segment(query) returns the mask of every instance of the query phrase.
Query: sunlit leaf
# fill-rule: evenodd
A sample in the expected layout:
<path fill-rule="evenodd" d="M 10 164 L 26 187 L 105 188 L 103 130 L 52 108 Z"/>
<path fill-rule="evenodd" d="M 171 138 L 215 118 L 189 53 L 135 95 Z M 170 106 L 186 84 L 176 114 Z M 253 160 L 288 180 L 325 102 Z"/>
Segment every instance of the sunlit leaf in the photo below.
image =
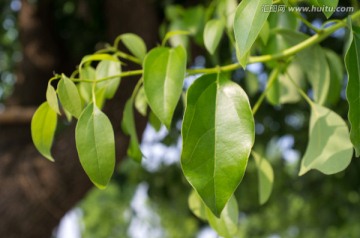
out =
<path fill-rule="evenodd" d="M 147 115 L 147 111 L 148 105 L 145 93 L 144 87 L 142 86 L 137 93 L 135 99 L 135 107 L 139 113 L 143 116 L 145 116 Z"/>
<path fill-rule="evenodd" d="M 108 60 L 104 60 L 99 62 L 96 68 L 96 79 L 98 80 L 103 78 L 112 77 L 111 79 L 102 82 L 98 82 L 97 84 L 97 88 L 104 88 L 106 89 L 105 94 L 104 93 L 105 98 L 110 99 L 114 96 L 120 84 L 120 76 L 118 76 L 121 72 L 121 66 L 120 62 L 110 61 Z M 113 76 L 117 76 L 118 77 L 113 77 Z"/>
<path fill-rule="evenodd" d="M 204 43 L 206 48 L 209 52 L 210 54 L 214 54 L 215 51 L 220 41 L 225 27 L 223 21 L 222 21 L 218 19 L 213 19 L 206 23 L 204 31 Z"/>
<path fill-rule="evenodd" d="M 258 175 L 259 183 L 258 187 L 259 189 L 259 200 L 260 204 L 264 204 L 269 198 L 271 194 L 273 186 L 274 178 L 274 173 L 271 164 L 263 157 L 258 154 L 254 151 L 251 153 L 255 160 L 258 171 Z"/>
<path fill-rule="evenodd" d="M 82 111 L 82 104 L 80 96 L 76 86 L 73 82 L 64 75 L 63 75 L 57 86 L 58 94 L 62 107 L 67 111 L 73 116 L 77 118 L 79 117 Z"/>
<path fill-rule="evenodd" d="M 239 59 L 243 59 L 249 51 L 259 34 L 265 23 L 270 11 L 263 11 L 264 7 L 270 6 L 272 4 L 272 0 L 244 0 L 240 2 L 236 12 L 234 23 L 234 27 L 235 37 L 239 51 Z"/>
<path fill-rule="evenodd" d="M 126 102 L 123 114 L 123 119 L 121 125 L 122 129 L 124 133 L 130 136 L 130 143 L 127 152 L 128 156 L 136 161 L 140 163 L 142 159 L 142 154 L 140 149 L 139 142 L 136 131 L 136 130 L 133 107 L 133 99 L 131 98 Z"/>
<path fill-rule="evenodd" d="M 77 149 L 80 161 L 82 166 L 92 182 L 99 188 L 102 189 L 106 187 L 113 173 L 115 165 L 115 151 L 114 132 L 111 123 L 105 114 L 100 111 L 94 104 L 90 103 L 83 111 L 76 126 L 75 136 Z"/>
<path fill-rule="evenodd" d="M 80 82 L 78 85 L 80 95 L 84 100 L 87 103 L 91 101 L 92 99 L 92 83 L 90 82 Z M 87 67 L 83 67 L 79 73 L 80 73 L 80 79 L 83 80 L 96 80 L 96 72 L 94 68 L 90 66 L 85 66 Z"/>
<path fill-rule="evenodd" d="M 312 169 L 316 169 L 325 174 L 333 174 L 342 171 L 350 164 L 353 153 L 353 150 L 351 142 L 349 138 L 350 137 L 348 128 L 344 120 L 334 112 L 322 106 L 315 104 L 311 105 L 311 114 L 309 130 L 309 139 L 307 148 L 303 158 L 302 159 L 299 175 L 302 175 Z"/>
<path fill-rule="evenodd" d="M 60 113 L 58 101 L 57 95 L 55 90 L 53 86 L 49 83 L 47 89 L 46 94 L 46 98 L 49 105 L 51 109 L 55 111 L 56 113 L 60 115 Z"/>
<path fill-rule="evenodd" d="M 230 238 L 234 236 L 237 233 L 238 229 L 238 218 L 239 220 L 238 207 L 237 202 L 234 196 L 232 196 L 226 205 L 219 218 L 212 213 L 210 209 L 207 208 L 207 217 L 210 225 L 219 235 L 223 237 Z"/>
<path fill-rule="evenodd" d="M 225 205 L 228 201 L 241 181 L 245 171 L 250 151 L 254 141 L 254 122 L 253 117 L 247 96 L 240 86 L 232 82 L 223 76 L 211 75 L 205 75 L 196 80 L 190 87 L 187 94 L 187 103 L 182 128 L 183 149 L 181 159 L 182 168 L 185 176 L 189 182 L 199 194 L 204 202 L 216 216 L 219 216 Z"/>
<path fill-rule="evenodd" d="M 347 87 L 346 92 L 347 99 L 349 106 L 348 118 L 351 125 L 351 130 L 350 135 L 351 141 L 355 148 L 357 158 L 360 154 L 360 89 L 360 28 L 353 26 L 349 41 L 350 43 L 345 58 L 345 62 L 348 75 L 348 83 Z"/>
<path fill-rule="evenodd" d="M 32 118 L 31 125 L 31 133 L 33 142 L 37 150 L 45 157 L 50 161 L 54 161 L 54 160 L 51 154 L 51 149 L 57 124 L 57 115 L 55 111 L 49 106 L 48 102 L 44 102 L 36 111 Z"/>
<path fill-rule="evenodd" d="M 205 205 L 202 201 L 200 197 L 196 192 L 197 191 L 193 190 L 192 191 L 189 196 L 188 201 L 189 207 L 190 209 L 193 213 L 195 215 L 199 218 L 205 221 L 207 220 L 207 214 L 206 209 L 207 209 Z"/>
<path fill-rule="evenodd" d="M 149 52 L 144 61 L 144 87 L 146 96 L 150 107 L 155 114 L 166 127 L 169 128 L 172 120 L 173 113 L 181 95 L 186 69 L 186 50 L 181 46 L 171 49 L 163 47 L 156 48 Z"/>
<path fill-rule="evenodd" d="M 147 50 L 146 46 L 143 40 L 138 35 L 130 33 L 126 33 L 121 35 L 121 40 L 128 50 L 136 57 L 142 61 L 144 58 L 146 54 Z"/>

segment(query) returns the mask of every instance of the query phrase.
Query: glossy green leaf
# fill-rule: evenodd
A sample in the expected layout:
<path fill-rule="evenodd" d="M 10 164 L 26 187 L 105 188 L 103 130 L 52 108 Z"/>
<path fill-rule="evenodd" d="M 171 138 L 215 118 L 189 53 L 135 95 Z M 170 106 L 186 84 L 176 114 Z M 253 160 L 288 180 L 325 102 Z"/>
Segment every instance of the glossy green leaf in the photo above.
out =
<path fill-rule="evenodd" d="M 137 93 L 135 99 L 135 107 L 140 114 L 145 117 L 147 114 L 148 103 L 146 97 L 144 87 L 142 86 Z"/>
<path fill-rule="evenodd" d="M 204 31 L 204 43 L 206 48 L 209 52 L 210 54 L 214 54 L 215 51 L 220 41 L 225 27 L 223 21 L 222 21 L 218 19 L 213 19 L 206 23 Z"/>
<path fill-rule="evenodd" d="M 55 111 L 49 106 L 48 102 L 45 102 L 39 106 L 32 118 L 31 125 L 31 133 L 33 142 L 37 150 L 45 157 L 50 161 L 54 161 L 54 160 L 51 154 L 51 149 L 57 124 L 57 115 Z"/>
<path fill-rule="evenodd" d="M 102 60 L 104 61 L 100 61 L 96 68 L 96 79 L 98 80 L 102 78 L 105 78 L 119 75 L 121 72 L 121 65 L 119 61 L 118 62 L 106 60 Z M 102 82 L 97 83 L 97 88 L 104 88 L 106 89 L 105 94 L 105 98 L 110 99 L 114 96 L 120 84 L 120 77 L 118 76 Z"/>
<path fill-rule="evenodd" d="M 189 196 L 188 201 L 189 207 L 193 214 L 199 218 L 205 221 L 207 220 L 207 213 L 206 211 L 207 209 L 200 197 L 195 190 L 192 190 L 192 191 Z"/>
<path fill-rule="evenodd" d="M 51 109 L 55 111 L 56 113 L 60 115 L 61 114 L 59 108 L 58 100 L 56 92 L 53 86 L 49 82 L 46 93 L 46 98 L 49 105 Z"/>
<path fill-rule="evenodd" d="M 343 63 L 340 57 L 334 52 L 330 50 L 325 50 L 325 53 L 327 61 L 329 66 L 330 74 L 330 81 L 329 92 L 327 96 L 326 103 L 327 104 L 331 105 L 335 105 L 339 100 L 341 95 L 342 86 L 344 77 L 344 70 Z"/>
<path fill-rule="evenodd" d="M 156 48 L 149 52 L 144 61 L 144 87 L 146 96 L 150 107 L 155 114 L 166 127 L 169 128 L 171 123 L 173 114 L 182 92 L 183 83 L 186 71 L 186 50 L 181 46 L 171 49 L 163 47 Z"/>
<path fill-rule="evenodd" d="M 258 187 L 259 189 L 259 200 L 260 204 L 264 204 L 269 198 L 271 194 L 273 186 L 274 178 L 274 173 L 271 165 L 266 159 L 255 152 L 253 150 L 252 155 L 255 160 L 258 171 L 258 175 L 259 183 Z"/>
<path fill-rule="evenodd" d="M 234 23 L 234 29 L 236 42 L 239 50 L 239 55 L 240 59 L 243 59 L 249 51 L 259 34 L 264 25 L 269 14 L 269 12 L 263 11 L 264 6 L 269 6 L 272 4 L 272 0 L 243 0 L 239 5 L 236 12 Z"/>
<path fill-rule="evenodd" d="M 344 170 L 351 162 L 353 151 L 348 128 L 344 120 L 334 112 L 324 107 L 314 103 L 311 108 L 311 114 L 309 130 L 309 139 L 307 148 L 303 158 L 302 159 L 299 175 L 302 175 L 312 169 L 316 169 L 325 174 L 333 174 Z"/>
<path fill-rule="evenodd" d="M 232 196 L 221 214 L 220 218 L 219 218 L 212 213 L 210 209 L 207 208 L 207 216 L 210 226 L 221 236 L 227 238 L 231 238 L 237 233 L 238 229 L 238 218 L 239 220 L 238 207 L 237 202 L 234 196 Z"/>
<path fill-rule="evenodd" d="M 149 122 L 151 126 L 156 130 L 154 131 L 158 131 L 160 130 L 162 125 L 160 120 L 157 117 L 152 111 L 150 111 L 149 116 Z"/>
<path fill-rule="evenodd" d="M 181 164 L 185 177 L 201 197 L 204 202 L 216 216 L 219 216 L 225 205 L 228 201 L 241 181 L 245 171 L 250 151 L 254 142 L 254 121 L 247 95 L 240 86 L 224 77 L 215 75 L 205 75 L 196 80 L 190 87 L 187 94 L 187 103 L 182 128 L 183 149 L 181 159 Z"/>
<path fill-rule="evenodd" d="M 147 50 L 146 46 L 142 38 L 141 39 L 138 35 L 130 33 L 126 33 L 121 35 L 121 40 L 128 50 L 136 57 L 142 61 L 144 58 L 146 54 Z"/>
<path fill-rule="evenodd" d="M 102 112 L 91 102 L 83 111 L 76 126 L 75 135 L 77 149 L 80 161 L 82 166 L 92 182 L 100 189 L 104 189 L 107 185 L 113 173 L 115 165 L 115 149 L 114 132 L 110 121 L 106 115 Z"/>
<path fill-rule="evenodd" d="M 126 102 L 123 114 L 123 119 L 121 124 L 122 130 L 123 130 L 125 134 L 130 136 L 130 143 L 127 152 L 128 156 L 138 162 L 141 163 L 142 157 L 142 153 L 140 149 L 139 142 L 136 131 L 136 130 L 133 107 L 133 99 L 131 98 Z"/>
<path fill-rule="evenodd" d="M 73 116 L 77 118 L 79 118 L 80 115 L 82 111 L 82 102 L 77 88 L 75 84 L 69 79 L 65 76 L 63 75 L 57 86 L 58 94 L 61 103 L 63 108 L 67 111 Z"/>
<path fill-rule="evenodd" d="M 92 98 L 92 83 L 90 82 L 80 82 L 78 85 L 79 92 L 82 98 L 85 102 L 86 103 L 91 102 Z M 94 68 L 90 66 L 86 66 L 81 69 L 79 73 L 80 73 L 80 79 L 83 80 L 96 80 L 96 72 Z"/>
<path fill-rule="evenodd" d="M 349 44 L 345 58 L 345 62 L 348 76 L 348 83 L 347 87 L 346 92 L 347 99 L 349 106 L 348 118 L 351 125 L 351 129 L 350 136 L 351 140 L 356 152 L 356 156 L 359 157 L 360 155 L 360 28 L 353 26 L 352 31 L 350 35 Z"/>

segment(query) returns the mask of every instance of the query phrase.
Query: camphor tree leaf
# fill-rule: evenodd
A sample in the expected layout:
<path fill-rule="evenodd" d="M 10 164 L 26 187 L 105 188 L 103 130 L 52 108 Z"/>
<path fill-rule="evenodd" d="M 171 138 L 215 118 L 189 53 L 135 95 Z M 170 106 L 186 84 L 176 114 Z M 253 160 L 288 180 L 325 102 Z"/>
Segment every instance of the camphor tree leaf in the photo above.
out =
<path fill-rule="evenodd" d="M 207 215 L 208 220 L 211 227 L 221 236 L 227 238 L 231 238 L 237 233 L 238 229 L 238 221 L 239 217 L 238 210 L 238 205 L 236 200 L 234 196 L 232 196 L 224 208 L 223 212 L 221 214 L 220 218 L 219 218 L 213 214 L 209 208 L 206 209 Z"/>
<path fill-rule="evenodd" d="M 360 89 L 359 91 L 360 85 L 360 27 L 353 26 L 350 34 L 349 45 L 345 58 L 345 62 L 348 76 L 348 83 L 346 91 L 347 100 L 349 105 L 348 117 L 351 127 L 350 135 L 351 141 L 354 146 L 356 152 L 356 156 L 359 157 L 360 155 Z"/>
<path fill-rule="evenodd" d="M 60 115 L 61 114 L 59 108 L 58 100 L 56 92 L 54 88 L 49 81 L 46 93 L 46 98 L 49 105 L 51 109 L 55 111 L 56 113 Z"/>
<path fill-rule="evenodd" d="M 313 0 L 318 3 L 317 4 L 316 6 L 321 7 L 323 14 L 328 18 L 330 18 L 333 13 L 335 12 L 336 8 L 338 5 L 339 0 Z"/>
<path fill-rule="evenodd" d="M 329 92 L 327 96 L 326 103 L 327 104 L 331 105 L 335 105 L 339 100 L 341 95 L 342 86 L 344 77 L 344 70 L 343 63 L 340 57 L 333 51 L 329 50 L 325 50 L 325 53 L 327 61 L 329 66 L 330 74 L 330 81 Z"/>
<path fill-rule="evenodd" d="M 236 9 L 237 5 L 238 5 L 237 0 L 220 0 L 217 6 L 217 15 L 221 17 L 225 17 L 226 21 L 226 27 L 228 31 L 232 31 L 233 27 Z"/>
<path fill-rule="evenodd" d="M 223 21 L 218 19 L 215 19 L 208 21 L 205 26 L 204 33 L 204 43 L 206 48 L 209 52 L 210 54 L 214 54 L 215 51 L 220 41 L 225 27 Z"/>
<path fill-rule="evenodd" d="M 272 4 L 272 0 L 243 0 L 239 5 L 236 12 L 234 23 L 234 29 L 236 42 L 239 50 L 239 57 L 240 61 L 245 58 L 259 34 L 269 15 L 270 11 L 263 11 L 267 8 Z M 245 67 L 246 62 L 241 62 Z"/>
<path fill-rule="evenodd" d="M 182 92 L 183 83 L 186 71 L 186 50 L 181 46 L 172 49 L 161 47 L 156 48 L 149 52 L 144 61 L 144 87 L 146 96 L 150 107 L 155 114 L 166 127 L 170 128 L 172 117 Z"/>
<path fill-rule="evenodd" d="M 243 178 L 250 152 L 254 142 L 254 121 L 247 95 L 240 86 L 221 75 L 213 75 L 200 76 L 188 89 L 187 98 L 187 103 L 182 128 L 182 132 L 183 148 L 181 158 L 182 169 L 186 178 L 212 212 L 218 217 L 226 204 Z"/>
<path fill-rule="evenodd" d="M 317 104 L 311 104 L 311 114 L 309 130 L 309 139 L 307 148 L 303 158 L 302 159 L 299 175 L 302 175 L 312 169 L 316 169 L 325 174 L 333 174 L 344 170 L 351 162 L 353 151 L 348 128 L 344 120 L 334 112 L 324 107 Z"/>
<path fill-rule="evenodd" d="M 79 83 L 78 84 L 78 89 L 81 96 L 85 103 L 91 102 L 92 98 L 92 83 L 90 82 L 81 82 Z M 96 72 L 94 68 L 89 65 L 89 66 L 82 67 L 79 73 L 80 75 L 80 79 L 83 80 L 96 80 Z"/>
<path fill-rule="evenodd" d="M 190 209 L 194 215 L 201 219 L 205 221 L 207 220 L 207 209 L 200 197 L 195 190 L 192 190 L 189 196 L 188 200 L 188 204 Z"/>
<path fill-rule="evenodd" d="M 135 98 L 135 107 L 140 114 L 145 117 L 147 114 L 148 103 L 146 98 L 145 91 L 143 86 L 141 86 L 138 91 Z"/>
<path fill-rule="evenodd" d="M 258 170 L 259 188 L 259 200 L 260 204 L 264 204 L 269 198 L 271 194 L 274 180 L 274 173 L 270 163 L 263 157 L 258 154 L 254 151 L 253 150 L 252 155 L 254 157 L 256 165 Z"/>
<path fill-rule="evenodd" d="M 77 88 L 75 84 L 69 79 L 64 75 L 62 75 L 62 77 L 58 84 L 57 88 L 58 92 L 58 95 L 63 108 L 67 111 L 73 116 L 77 118 L 79 118 L 80 115 L 82 111 L 82 102 Z"/>
<path fill-rule="evenodd" d="M 55 111 L 49 106 L 48 102 L 44 102 L 38 108 L 33 116 L 31 123 L 31 133 L 33 142 L 38 151 L 45 157 L 50 161 L 54 161 L 54 160 L 51 154 L 51 149 L 57 124 L 57 115 Z"/>
<path fill-rule="evenodd" d="M 130 136 L 130 143 L 127 152 L 128 156 L 141 164 L 142 156 L 143 158 L 142 153 L 140 149 L 139 143 L 136 131 L 134 115 L 133 106 L 134 101 L 132 97 L 126 102 L 123 114 L 123 119 L 121 125 L 122 129 L 124 133 Z"/>
<path fill-rule="evenodd" d="M 96 105 L 90 103 L 83 111 L 77 123 L 75 133 L 76 145 L 80 161 L 82 166 L 92 182 L 100 189 L 104 189 L 108 183 L 113 173 L 115 165 L 115 151 L 114 132 L 110 121 L 106 115 L 98 109 Z"/>
<path fill-rule="evenodd" d="M 103 60 L 98 63 L 98 64 L 96 68 L 96 77 L 97 81 L 98 79 L 110 77 L 118 75 L 121 73 L 121 65 L 119 61 L 115 61 Z M 110 99 L 114 96 L 120 84 L 120 76 L 101 82 L 97 82 L 97 88 L 104 88 L 106 89 L 104 94 L 105 98 Z"/>
<path fill-rule="evenodd" d="M 146 46 L 142 38 L 135 34 L 131 33 L 121 34 L 120 38 L 122 42 L 131 53 L 136 57 L 142 61 L 145 57 L 147 50 Z"/>

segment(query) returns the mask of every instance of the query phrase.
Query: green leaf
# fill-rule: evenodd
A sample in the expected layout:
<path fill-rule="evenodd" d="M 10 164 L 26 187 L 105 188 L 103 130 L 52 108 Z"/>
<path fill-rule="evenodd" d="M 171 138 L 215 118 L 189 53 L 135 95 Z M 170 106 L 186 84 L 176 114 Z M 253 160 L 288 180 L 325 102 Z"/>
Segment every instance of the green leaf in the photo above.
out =
<path fill-rule="evenodd" d="M 220 0 L 217 6 L 217 15 L 220 17 L 224 17 L 226 20 L 226 27 L 230 32 L 233 28 L 234 21 L 235 15 L 235 10 L 238 4 L 237 0 L 222 0 L 221 2 Z"/>
<path fill-rule="evenodd" d="M 121 72 L 121 65 L 119 61 L 115 62 L 116 61 L 102 60 L 104 61 L 100 61 L 96 68 L 96 77 L 97 81 L 98 79 L 110 77 L 119 75 Z M 106 89 L 105 94 L 105 98 L 110 99 L 114 96 L 119 86 L 120 82 L 120 77 L 118 76 L 102 82 L 98 82 L 97 84 L 97 88 L 104 88 Z"/>
<path fill-rule="evenodd" d="M 271 12 L 268 18 L 269 26 L 272 29 L 280 29 L 278 28 L 294 30 L 296 31 L 299 28 L 300 24 L 299 25 L 300 22 L 294 13 L 288 11 L 284 11 L 284 12 Z"/>
<path fill-rule="evenodd" d="M 167 32 L 162 42 L 163 47 L 164 46 L 168 40 L 176 36 L 183 36 L 190 35 L 191 33 L 191 32 L 183 30 L 174 30 Z M 185 47 L 186 44 L 180 44 L 180 43 L 178 44 L 176 43 L 171 45 L 175 46 L 182 45 Z"/>
<path fill-rule="evenodd" d="M 210 54 L 214 54 L 215 51 L 220 41 L 225 27 L 223 21 L 217 19 L 213 19 L 206 23 L 204 31 L 204 43 L 207 50 L 208 50 Z"/>
<path fill-rule="evenodd" d="M 264 25 L 269 14 L 269 12 L 264 12 L 263 9 L 264 6 L 272 4 L 272 0 L 243 0 L 239 5 L 236 12 L 234 23 L 234 27 L 235 37 L 239 51 L 239 56 L 241 60 L 247 55 L 249 51 L 259 34 Z"/>
<path fill-rule="evenodd" d="M 227 238 L 231 238 L 237 233 L 238 229 L 238 218 L 239 220 L 238 207 L 237 202 L 234 196 L 232 196 L 221 214 L 220 218 L 219 218 L 212 213 L 210 209 L 207 208 L 207 216 L 210 226 L 221 236 Z"/>
<path fill-rule="evenodd" d="M 146 97 L 144 88 L 142 85 L 138 91 L 135 98 L 135 107 L 140 114 L 145 117 L 147 114 L 148 103 Z"/>
<path fill-rule="evenodd" d="M 115 57 L 111 55 L 107 54 L 95 54 L 91 55 L 88 55 L 82 58 L 81 62 L 79 66 L 80 71 L 81 70 L 84 64 L 88 62 L 97 61 L 101 61 L 105 60 L 110 61 L 119 62 L 118 58 Z"/>
<path fill-rule="evenodd" d="M 205 221 L 207 220 L 207 214 L 206 209 L 207 209 L 200 197 L 195 190 L 192 190 L 189 196 L 188 201 L 189 207 L 193 214 L 199 218 Z"/>
<path fill-rule="evenodd" d="M 304 156 L 302 159 L 299 175 L 302 175 L 312 169 L 316 169 L 325 174 L 333 174 L 342 171 L 350 164 L 353 153 L 353 149 L 351 144 L 349 132 L 346 123 L 339 115 L 328 109 L 317 104 L 313 104 L 311 108 L 311 114 L 309 130 L 309 139 L 307 148 Z"/>
<path fill-rule="evenodd" d="M 349 106 L 348 118 L 351 125 L 351 129 L 350 134 L 351 141 L 354 146 L 356 152 L 356 156 L 359 157 L 360 155 L 360 89 L 360 28 L 353 26 L 349 41 L 350 43 L 345 57 L 345 61 L 348 77 L 348 84 L 346 89 L 346 93 L 347 99 Z"/>
<path fill-rule="evenodd" d="M 263 157 L 258 154 L 254 151 L 251 153 L 255 160 L 258 171 L 258 175 L 259 183 L 258 188 L 259 186 L 259 200 L 260 204 L 264 204 L 269 198 L 271 194 L 273 186 L 274 178 L 274 173 L 271 164 Z"/>
<path fill-rule="evenodd" d="M 149 116 L 149 122 L 150 124 L 155 130 L 156 131 L 158 132 L 161 128 L 161 124 L 162 125 L 160 120 L 157 117 L 152 111 L 150 111 Z"/>
<path fill-rule="evenodd" d="M 130 33 L 126 33 L 121 35 L 121 40 L 128 50 L 136 57 L 142 61 L 145 57 L 147 50 L 146 46 L 143 40 L 138 35 Z"/>
<path fill-rule="evenodd" d="M 156 48 L 149 52 L 144 61 L 144 87 L 146 96 L 150 107 L 155 114 L 166 127 L 170 128 L 172 117 L 182 92 L 183 83 L 186 71 L 186 50 L 181 46 L 171 49 L 163 47 Z"/>
<path fill-rule="evenodd" d="M 182 128 L 183 149 L 181 159 L 181 164 L 185 177 L 202 198 L 202 199 L 215 215 L 219 217 L 221 212 L 228 201 L 241 181 L 245 171 L 250 151 L 254 141 L 254 121 L 253 117 L 247 96 L 240 86 L 222 76 L 212 75 L 205 75 L 196 80 L 190 87 L 187 94 L 187 103 Z"/>
<path fill-rule="evenodd" d="M 268 22 L 269 21 L 266 21 L 263 26 L 259 34 L 259 36 L 262 41 L 264 45 L 266 45 L 269 39 L 270 33 L 270 26 Z"/>
<path fill-rule="evenodd" d="M 59 108 L 58 100 L 56 92 L 53 86 L 49 82 L 46 93 L 46 98 L 49 105 L 51 109 L 55 111 L 57 114 L 61 115 Z"/>
<path fill-rule="evenodd" d="M 302 97 L 299 93 L 297 88 L 291 81 L 291 79 L 295 82 L 299 87 L 303 88 L 305 84 L 305 76 L 303 71 L 301 67 L 296 62 L 292 62 L 287 68 L 285 74 L 281 74 L 279 77 L 279 82 L 281 86 L 281 91 L 280 102 L 281 104 L 290 103 L 296 103 L 300 101 Z M 292 76 L 290 80 L 289 75 Z"/>
<path fill-rule="evenodd" d="M 249 71 L 245 71 L 246 75 L 245 80 L 245 85 L 246 91 L 250 96 L 254 96 L 259 90 L 260 85 L 259 82 L 257 75 L 254 74 Z"/>
<path fill-rule="evenodd" d="M 143 158 L 142 153 L 140 149 L 139 143 L 136 131 L 134 115 L 133 106 L 133 99 L 131 98 L 126 102 L 123 114 L 123 119 L 121 124 L 122 130 L 123 130 L 125 134 L 130 136 L 130 143 L 127 152 L 128 156 L 141 164 L 142 156 Z"/>
<path fill-rule="evenodd" d="M 344 70 L 343 63 L 340 57 L 333 51 L 329 50 L 325 50 L 325 53 L 327 61 L 329 66 L 330 74 L 330 81 L 329 92 L 327 96 L 326 103 L 327 104 L 331 105 L 335 105 L 339 100 L 341 95 L 342 85 L 344 77 Z"/>
<path fill-rule="evenodd" d="M 324 15 L 328 18 L 330 18 L 335 11 L 338 4 L 339 0 L 317 0 L 319 8 L 320 6 L 322 10 Z"/>
<path fill-rule="evenodd" d="M 80 161 L 82 166 L 92 182 L 100 189 L 104 189 L 107 185 L 112 175 L 115 165 L 115 151 L 114 132 L 110 121 L 105 114 L 100 111 L 93 103 L 90 103 L 82 113 L 76 126 L 75 135 L 77 149 Z"/>
<path fill-rule="evenodd" d="M 86 103 L 90 102 L 92 99 L 92 83 L 88 82 L 80 82 L 78 85 L 79 93 Z M 81 69 L 79 73 L 80 73 L 80 79 L 83 80 L 96 80 L 96 72 L 94 68 L 90 66 L 87 66 L 82 68 Z"/>
<path fill-rule="evenodd" d="M 275 77 L 275 79 L 272 85 L 268 86 L 270 87 L 267 93 L 266 92 L 266 97 L 269 103 L 273 105 L 278 105 L 280 104 L 281 88 L 278 77 L 279 73 L 279 69 L 274 69 L 271 73 L 269 77 L 269 79 L 273 77 Z"/>
<path fill-rule="evenodd" d="M 72 115 L 77 118 L 79 117 L 82 111 L 82 104 L 80 96 L 76 86 L 73 82 L 64 75 L 63 75 L 57 86 L 58 94 L 62 107 Z"/>
<path fill-rule="evenodd" d="M 54 160 L 51 154 L 51 149 L 57 124 L 57 115 L 55 111 L 49 106 L 48 102 L 43 102 L 36 111 L 32 118 L 31 125 L 31 133 L 33 142 L 37 150 L 46 158 L 51 161 L 55 161 Z"/>

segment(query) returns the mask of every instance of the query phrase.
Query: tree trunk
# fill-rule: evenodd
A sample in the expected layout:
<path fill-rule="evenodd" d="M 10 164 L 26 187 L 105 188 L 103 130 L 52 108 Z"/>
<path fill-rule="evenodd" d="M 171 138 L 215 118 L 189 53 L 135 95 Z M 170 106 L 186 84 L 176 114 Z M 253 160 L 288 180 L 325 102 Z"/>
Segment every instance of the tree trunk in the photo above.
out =
<path fill-rule="evenodd" d="M 5 124 L 0 121 L 0 237 L 13 238 L 49 238 L 64 214 L 81 200 L 92 185 L 80 166 L 76 153 L 74 137 L 74 125 L 66 126 L 57 137 L 53 146 L 53 152 L 56 162 L 52 163 L 41 157 L 32 144 L 30 132 L 30 121 L 24 120 L 7 120 Z M 20 108 L 24 106 L 37 105 L 45 100 L 45 93 L 47 81 L 52 75 L 53 70 L 63 72 L 69 66 L 69 59 L 57 37 L 53 22 L 53 12 L 52 1 L 40 0 L 34 5 L 22 0 L 22 7 L 19 17 L 20 38 L 23 49 L 23 60 L 19 68 L 18 79 L 13 96 L 9 99 L 8 107 Z M 125 32 L 135 32 L 144 38 L 152 46 L 156 43 L 157 37 L 158 20 L 155 7 L 150 1 L 140 0 L 106 0 L 104 4 L 104 12 L 108 29 L 108 36 L 110 43 L 117 34 Z M 129 78 L 124 78 L 121 84 L 119 93 L 105 105 L 105 110 L 113 124 L 115 132 L 117 157 L 118 161 L 125 155 L 128 138 L 121 133 L 120 126 L 123 108 L 126 100 L 130 95 L 136 80 Z M 146 122 L 144 118 L 137 117 L 138 131 L 142 132 Z M 25 118 L 29 118 L 27 110 Z"/>

